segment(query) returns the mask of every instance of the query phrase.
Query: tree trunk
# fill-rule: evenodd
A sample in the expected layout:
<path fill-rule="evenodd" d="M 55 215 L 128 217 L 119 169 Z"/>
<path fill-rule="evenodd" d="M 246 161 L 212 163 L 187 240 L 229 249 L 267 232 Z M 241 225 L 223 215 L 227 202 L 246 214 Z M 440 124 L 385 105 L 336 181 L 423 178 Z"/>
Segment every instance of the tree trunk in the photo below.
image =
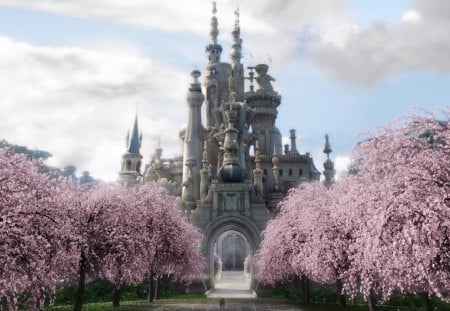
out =
<path fill-rule="evenodd" d="M 78 285 L 76 293 L 74 307 L 74 311 L 82 311 L 82 307 L 84 298 L 85 283 L 86 273 L 86 259 L 84 253 L 85 252 L 82 252 L 80 257 L 79 268 L 79 274 Z"/>
<path fill-rule="evenodd" d="M 375 294 L 371 291 L 368 298 L 368 306 L 370 311 L 375 311 L 376 309 L 376 303 Z"/>
<path fill-rule="evenodd" d="M 123 287 L 123 283 L 121 281 L 119 284 L 115 284 L 114 288 L 112 304 L 113 307 L 119 307 L 120 305 L 121 296 Z"/>
<path fill-rule="evenodd" d="M 305 304 L 309 304 L 310 302 L 310 293 L 309 284 L 309 280 L 306 276 L 302 276 L 301 282 L 302 284 L 302 293 L 303 303 Z"/>
<path fill-rule="evenodd" d="M 148 302 L 153 302 L 155 297 L 154 296 L 154 282 L 153 278 L 154 274 L 152 273 L 151 273 L 148 280 Z"/>
<path fill-rule="evenodd" d="M 158 300 L 159 298 L 159 290 L 160 280 L 158 276 L 157 279 L 155 281 L 154 299 L 154 300 Z"/>
<path fill-rule="evenodd" d="M 425 310 L 428 311 L 433 311 L 434 309 L 434 308 L 431 297 L 426 293 L 423 293 L 421 294 L 425 301 Z"/>
<path fill-rule="evenodd" d="M 345 295 L 342 294 L 343 284 L 342 286 L 342 281 L 339 279 L 336 280 L 337 298 L 337 304 L 339 307 L 343 307 L 346 306 L 346 300 Z"/>

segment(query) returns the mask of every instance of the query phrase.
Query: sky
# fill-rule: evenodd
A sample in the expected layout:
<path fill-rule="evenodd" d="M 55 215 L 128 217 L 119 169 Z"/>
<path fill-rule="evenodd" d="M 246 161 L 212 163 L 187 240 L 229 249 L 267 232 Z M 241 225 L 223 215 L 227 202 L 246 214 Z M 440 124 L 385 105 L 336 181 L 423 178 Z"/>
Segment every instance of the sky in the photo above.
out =
<path fill-rule="evenodd" d="M 122 155 L 126 150 L 125 138 L 137 112 L 143 136 L 141 152 L 146 164 L 160 141 L 164 157 L 169 158 L 182 153 L 178 133 L 187 120 L 186 95 L 192 69 L 204 70 L 207 62 L 205 47 L 209 42 L 211 0 L 168 1 L 150 0 L 0 0 L 0 138 L 12 143 L 48 151 L 53 155 L 46 163 L 61 168 L 70 164 L 76 166 L 78 175 L 87 169 L 94 177 L 109 181 L 117 180 Z M 317 168 L 323 169 L 324 134 L 329 134 L 333 152 L 331 156 L 339 172 L 345 169 L 352 146 L 364 137 L 363 133 L 389 123 L 411 112 L 412 106 L 432 110 L 450 105 L 450 0 L 218 0 L 219 42 L 223 46 L 222 61 L 230 61 L 231 33 L 234 22 L 234 11 L 239 7 L 244 66 L 268 63 L 269 74 L 275 78 L 274 89 L 283 95 L 276 124 L 287 143 L 291 127 L 297 130 L 297 147 L 302 154 L 308 152 L 314 157 Z"/>

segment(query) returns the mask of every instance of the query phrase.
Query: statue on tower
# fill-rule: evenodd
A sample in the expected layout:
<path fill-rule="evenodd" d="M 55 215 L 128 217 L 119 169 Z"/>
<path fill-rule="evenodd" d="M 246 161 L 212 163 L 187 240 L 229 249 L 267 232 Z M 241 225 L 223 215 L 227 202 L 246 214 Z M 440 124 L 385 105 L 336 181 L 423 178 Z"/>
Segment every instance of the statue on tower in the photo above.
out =
<path fill-rule="evenodd" d="M 258 77 L 256 77 L 256 81 L 258 84 L 260 89 L 268 91 L 274 91 L 272 84 L 271 86 L 271 81 L 275 81 L 275 79 L 267 73 L 268 69 L 268 65 L 266 64 L 259 64 L 255 66 L 255 70 L 258 75 Z"/>

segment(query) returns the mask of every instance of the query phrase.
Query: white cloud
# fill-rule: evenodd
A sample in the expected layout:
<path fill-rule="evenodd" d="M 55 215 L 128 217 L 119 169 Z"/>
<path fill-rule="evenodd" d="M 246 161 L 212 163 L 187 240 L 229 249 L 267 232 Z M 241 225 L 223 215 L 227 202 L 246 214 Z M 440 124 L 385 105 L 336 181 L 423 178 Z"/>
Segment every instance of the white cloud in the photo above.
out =
<path fill-rule="evenodd" d="M 132 54 L 110 53 L 73 47 L 61 47 L 55 48 L 36 46 L 14 41 L 6 37 L 0 37 L 0 66 L 6 74 L 0 75 L 0 115 L 5 116 L 0 124 L 0 131 L 2 137 L 15 144 L 21 144 L 46 150 L 53 154 L 50 164 L 62 167 L 71 163 L 79 168 L 79 172 L 89 169 L 93 176 L 114 180 L 120 165 L 121 156 L 125 149 L 125 136 L 132 123 L 136 109 L 139 113 L 139 121 L 144 136 L 143 147 L 146 157 L 156 144 L 157 137 L 161 135 L 166 154 L 179 154 L 178 129 L 172 125 L 185 123 L 186 110 L 185 97 L 189 81 L 188 74 L 179 72 L 158 61 Z"/>
<path fill-rule="evenodd" d="M 410 11 L 407 11 L 402 15 L 401 20 L 404 22 L 418 23 L 419 22 L 423 19 L 422 18 L 417 12 L 413 10 L 408 10 Z"/>
<path fill-rule="evenodd" d="M 349 164 L 350 164 L 350 159 L 348 155 L 339 155 L 335 157 L 334 161 L 336 173 L 336 179 L 339 179 L 344 173 L 344 175 L 347 173 Z"/>
<path fill-rule="evenodd" d="M 323 34 L 320 39 L 309 46 L 309 59 L 313 60 L 320 68 L 339 79 L 352 80 L 359 84 L 371 85 L 388 76 L 393 74 L 410 71 L 433 71 L 450 73 L 450 42 L 447 37 L 450 30 L 450 2 L 443 0 L 412 0 L 413 8 L 405 13 L 399 21 L 378 22 L 356 31 L 350 27 L 344 28 L 340 36 L 341 40 L 329 40 L 330 32 L 332 37 L 335 30 L 331 30 Z"/>

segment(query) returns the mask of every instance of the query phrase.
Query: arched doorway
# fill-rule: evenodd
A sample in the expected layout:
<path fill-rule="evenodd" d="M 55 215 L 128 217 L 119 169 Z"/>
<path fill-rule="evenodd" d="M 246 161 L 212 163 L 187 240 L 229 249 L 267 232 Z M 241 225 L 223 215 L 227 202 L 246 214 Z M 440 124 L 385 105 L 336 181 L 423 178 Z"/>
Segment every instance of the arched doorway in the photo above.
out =
<path fill-rule="evenodd" d="M 232 288 L 245 290 L 250 289 L 251 273 L 251 254 L 250 245 L 245 236 L 238 231 L 234 230 L 228 230 L 219 235 L 214 244 L 214 276 L 215 288 Z"/>
<path fill-rule="evenodd" d="M 260 232 L 254 224 L 246 218 L 241 216 L 229 216 L 222 217 L 209 225 L 205 231 L 206 240 L 204 245 L 205 253 L 208 259 L 208 263 L 209 277 L 211 288 L 221 288 L 251 290 L 255 285 L 255 280 L 253 262 L 253 257 L 259 244 Z M 222 263 L 219 266 L 218 262 Z"/>

